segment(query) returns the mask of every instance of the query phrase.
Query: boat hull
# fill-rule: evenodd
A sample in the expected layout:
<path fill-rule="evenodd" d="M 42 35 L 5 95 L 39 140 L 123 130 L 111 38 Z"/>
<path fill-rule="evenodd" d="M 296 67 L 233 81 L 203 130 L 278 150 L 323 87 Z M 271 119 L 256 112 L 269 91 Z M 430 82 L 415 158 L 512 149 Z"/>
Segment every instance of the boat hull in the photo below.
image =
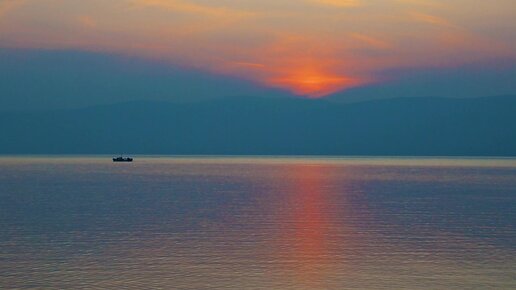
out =
<path fill-rule="evenodd" d="M 115 162 L 132 162 L 133 160 L 133 158 L 127 158 L 117 157 L 119 158 L 114 158 L 112 159 L 114 163 Z"/>

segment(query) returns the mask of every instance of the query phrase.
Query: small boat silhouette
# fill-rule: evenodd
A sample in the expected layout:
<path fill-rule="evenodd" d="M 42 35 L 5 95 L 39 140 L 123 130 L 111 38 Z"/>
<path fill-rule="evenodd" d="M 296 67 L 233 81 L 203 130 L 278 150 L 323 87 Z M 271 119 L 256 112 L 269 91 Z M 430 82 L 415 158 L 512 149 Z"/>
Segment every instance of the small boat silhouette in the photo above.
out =
<path fill-rule="evenodd" d="M 134 158 L 128 157 L 118 156 L 120 157 L 116 157 L 112 159 L 114 163 L 115 162 L 132 162 Z"/>

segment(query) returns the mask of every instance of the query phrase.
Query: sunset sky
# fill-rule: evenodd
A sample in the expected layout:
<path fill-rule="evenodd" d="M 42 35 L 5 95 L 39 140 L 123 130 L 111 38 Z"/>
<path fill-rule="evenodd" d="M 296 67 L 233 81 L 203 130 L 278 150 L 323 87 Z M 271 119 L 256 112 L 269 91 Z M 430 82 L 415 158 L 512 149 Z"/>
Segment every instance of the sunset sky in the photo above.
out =
<path fill-rule="evenodd" d="M 388 72 L 403 71 L 445 71 L 472 66 L 477 70 L 489 70 L 498 65 L 513 70 L 516 57 L 516 0 L 471 1 L 467 0 L 205 0 L 0 0 L 0 48 L 10 50 L 80 51 L 141 59 L 184 69 L 247 81 L 262 88 L 285 90 L 295 95 L 318 98 L 351 89 L 395 82 L 399 74 Z"/>

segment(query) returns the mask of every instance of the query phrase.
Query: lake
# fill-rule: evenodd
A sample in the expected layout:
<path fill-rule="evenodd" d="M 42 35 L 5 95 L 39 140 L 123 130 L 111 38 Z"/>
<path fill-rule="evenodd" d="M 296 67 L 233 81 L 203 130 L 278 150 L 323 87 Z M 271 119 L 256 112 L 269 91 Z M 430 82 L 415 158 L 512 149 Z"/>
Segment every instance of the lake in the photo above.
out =
<path fill-rule="evenodd" d="M 516 159 L 375 158 L 255 157 L 136 157 L 134 163 L 113 163 L 109 156 L 16 157 L 0 156 L 0 288 L 87 289 L 137 289 L 148 288 L 183 289 L 516 289 Z"/>

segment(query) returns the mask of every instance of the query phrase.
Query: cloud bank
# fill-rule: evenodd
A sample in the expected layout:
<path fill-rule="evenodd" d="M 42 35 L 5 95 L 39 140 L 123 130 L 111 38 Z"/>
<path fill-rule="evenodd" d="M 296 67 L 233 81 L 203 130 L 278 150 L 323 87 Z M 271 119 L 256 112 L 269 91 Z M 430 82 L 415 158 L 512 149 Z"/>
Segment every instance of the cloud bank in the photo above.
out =
<path fill-rule="evenodd" d="M 274 0 L 222 0 L 218 1 L 198 0 L 66 0 L 0 0 L 0 47 L 11 48 L 84 50 L 142 57 L 182 67 L 249 80 L 265 87 L 285 89 L 302 96 L 320 97 L 344 90 L 389 81 L 384 75 L 384 71 L 416 68 L 448 68 L 500 59 L 516 60 L 516 3 L 512 0 L 481 1 L 472 5 L 470 0 L 445 1 L 441 0 Z"/>

